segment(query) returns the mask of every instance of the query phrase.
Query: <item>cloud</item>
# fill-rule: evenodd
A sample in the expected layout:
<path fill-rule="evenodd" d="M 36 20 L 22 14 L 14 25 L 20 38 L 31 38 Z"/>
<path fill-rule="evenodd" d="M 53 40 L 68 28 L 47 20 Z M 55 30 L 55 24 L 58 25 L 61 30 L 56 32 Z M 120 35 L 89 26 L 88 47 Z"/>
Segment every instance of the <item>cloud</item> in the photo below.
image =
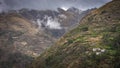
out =
<path fill-rule="evenodd" d="M 5 3 L 8 7 L 8 8 L 13 9 L 28 8 L 35 9 L 40 9 L 38 10 L 45 9 L 55 9 L 59 7 L 64 7 L 68 8 L 74 6 L 72 7 L 76 7 L 82 9 L 86 9 L 96 7 L 98 7 L 112 0 L 4 0 L 4 4 Z M 3 1 L 3 0 L 0 0 L 1 1 Z"/>
<path fill-rule="evenodd" d="M 57 19 L 53 19 L 50 17 L 47 18 L 47 24 L 45 25 L 51 29 L 62 29 L 62 26 L 61 28 L 60 24 Z"/>
<path fill-rule="evenodd" d="M 9 7 L 5 4 L 4 0 L 0 0 L 0 12 L 4 11 L 2 10 L 7 10 L 8 8 Z"/>
<path fill-rule="evenodd" d="M 54 29 L 62 29 L 62 27 L 58 21 L 58 19 L 57 18 L 53 18 L 48 16 L 45 16 L 44 19 L 40 20 L 41 19 L 38 19 L 35 21 L 32 22 L 37 23 L 39 28 L 41 29 L 42 25 L 46 26 L 45 27 L 45 28 Z"/>

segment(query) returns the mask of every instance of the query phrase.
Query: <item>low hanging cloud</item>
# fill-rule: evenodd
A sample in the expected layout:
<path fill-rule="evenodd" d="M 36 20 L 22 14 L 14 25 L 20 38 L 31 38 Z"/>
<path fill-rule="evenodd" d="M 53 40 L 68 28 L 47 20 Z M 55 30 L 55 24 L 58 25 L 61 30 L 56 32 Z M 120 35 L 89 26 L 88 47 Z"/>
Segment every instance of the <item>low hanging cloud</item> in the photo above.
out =
<path fill-rule="evenodd" d="M 58 19 L 57 18 L 53 18 L 48 16 L 45 16 L 43 20 L 37 19 L 36 22 L 34 20 L 34 24 L 35 23 L 37 23 L 39 28 L 43 27 L 42 26 L 43 24 L 45 28 L 54 29 L 62 29 L 63 28 L 58 21 Z"/>
<path fill-rule="evenodd" d="M 57 19 L 53 19 L 50 17 L 48 17 L 47 24 L 45 25 L 51 29 L 62 29 L 61 25 L 60 24 Z"/>
<path fill-rule="evenodd" d="M 4 8 L 11 9 L 19 9 L 24 8 L 37 9 L 41 10 L 41 9 L 45 10 L 46 9 L 55 9 L 59 7 L 66 7 L 64 8 L 74 7 L 79 8 L 84 10 L 90 8 L 99 7 L 104 4 L 112 0 L 0 0 L 0 2 L 3 2 L 1 3 L 5 5 L 8 7 L 3 6 Z"/>

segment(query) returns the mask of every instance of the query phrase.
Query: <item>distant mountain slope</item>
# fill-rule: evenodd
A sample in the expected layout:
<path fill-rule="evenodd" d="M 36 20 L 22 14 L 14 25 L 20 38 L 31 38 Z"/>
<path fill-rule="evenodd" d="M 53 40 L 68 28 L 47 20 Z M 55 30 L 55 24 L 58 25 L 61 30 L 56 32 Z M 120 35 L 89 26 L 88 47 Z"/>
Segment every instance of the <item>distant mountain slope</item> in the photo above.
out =
<path fill-rule="evenodd" d="M 21 15 L 29 20 L 33 21 L 33 23 L 34 23 L 43 29 L 47 32 L 51 34 L 53 37 L 58 37 L 58 38 L 62 36 L 65 32 L 71 29 L 73 29 L 71 28 L 76 26 L 74 25 L 77 25 L 79 21 L 84 15 L 81 15 L 83 14 L 81 13 L 85 11 L 81 11 L 80 10 L 76 8 L 71 11 L 70 9 L 70 11 L 66 11 L 61 8 L 58 8 L 58 11 L 50 10 L 36 10 L 22 9 L 18 11 L 19 15 L 20 13 Z M 86 14 L 90 12 L 89 11 L 87 12 L 86 13 Z M 76 10 L 77 10 L 77 12 L 73 11 Z M 51 24 L 49 23 L 50 21 L 51 23 Z"/>
<path fill-rule="evenodd" d="M 74 25 L 77 25 L 79 21 L 84 15 L 82 15 L 82 12 L 84 12 L 84 11 L 80 11 L 80 10 L 76 8 L 72 9 L 72 11 L 70 10 L 71 11 L 66 11 L 61 8 L 60 7 L 58 11 L 50 10 L 38 10 L 30 9 L 32 10 L 24 8 L 20 10 L 11 10 L 7 13 L 17 13 L 21 15 L 29 20 L 38 27 L 49 33 L 54 37 L 60 38 L 58 37 L 60 37 L 67 31 L 71 29 L 73 29 L 71 28 L 76 26 Z M 85 14 L 89 13 L 89 11 L 87 12 L 85 11 L 86 13 Z M 75 11 L 74 13 L 74 10 L 77 10 L 77 12 Z"/>
<path fill-rule="evenodd" d="M 49 49 L 47 50 L 32 63 L 32 65 L 30 65 L 30 68 L 119 68 L 120 66 L 120 7 L 120 1 L 118 0 L 113 0 L 113 1 L 108 3 L 102 7 L 98 9 L 93 11 L 85 17 L 81 21 L 79 26 L 71 31 L 65 35 L 53 46 Z"/>

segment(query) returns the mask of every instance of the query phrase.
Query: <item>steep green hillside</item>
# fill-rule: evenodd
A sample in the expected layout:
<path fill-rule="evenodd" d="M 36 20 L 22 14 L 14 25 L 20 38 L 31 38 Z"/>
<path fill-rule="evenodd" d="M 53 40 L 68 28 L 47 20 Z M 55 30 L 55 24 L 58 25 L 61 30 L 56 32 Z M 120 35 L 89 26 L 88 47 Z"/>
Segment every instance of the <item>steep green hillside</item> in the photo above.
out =
<path fill-rule="evenodd" d="M 93 11 L 85 17 L 84 18 L 80 23 L 80 25 L 76 28 L 68 33 L 59 40 L 56 44 L 46 51 L 39 57 L 35 60 L 30 68 L 120 68 L 120 2 L 119 0 L 115 0 L 113 1 L 94 11 Z"/>

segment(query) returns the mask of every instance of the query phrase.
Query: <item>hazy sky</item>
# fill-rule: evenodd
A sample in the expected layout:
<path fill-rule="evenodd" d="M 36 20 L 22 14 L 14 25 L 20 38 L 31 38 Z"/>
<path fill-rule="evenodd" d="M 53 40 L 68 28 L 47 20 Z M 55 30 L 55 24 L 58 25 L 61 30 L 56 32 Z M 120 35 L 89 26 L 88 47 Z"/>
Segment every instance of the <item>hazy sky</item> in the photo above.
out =
<path fill-rule="evenodd" d="M 74 6 L 72 7 L 76 7 L 82 9 L 86 9 L 90 8 L 99 7 L 102 5 L 103 5 L 108 2 L 112 0 L 0 0 L 0 2 L 2 2 L 1 6 L 0 4 L 0 9 L 16 9 L 25 8 L 40 9 L 55 9 L 59 7 L 61 7 L 68 8 Z"/>

